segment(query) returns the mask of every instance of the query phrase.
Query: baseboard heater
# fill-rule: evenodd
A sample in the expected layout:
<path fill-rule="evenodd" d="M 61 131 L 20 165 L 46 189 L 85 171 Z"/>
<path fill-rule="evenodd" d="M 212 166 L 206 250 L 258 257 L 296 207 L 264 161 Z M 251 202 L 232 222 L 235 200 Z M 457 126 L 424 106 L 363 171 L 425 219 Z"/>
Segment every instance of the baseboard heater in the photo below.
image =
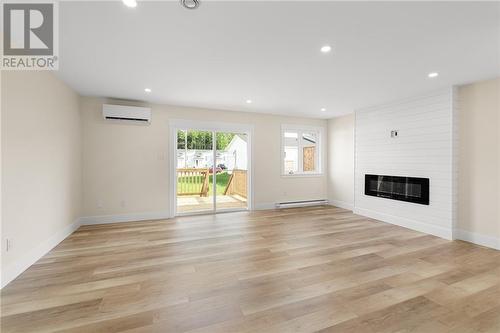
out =
<path fill-rule="evenodd" d="M 275 203 L 276 208 L 283 208 L 296 207 L 311 206 L 320 205 L 324 205 L 328 204 L 328 201 L 324 199 L 319 199 L 321 200 L 310 200 L 294 201 Z"/>

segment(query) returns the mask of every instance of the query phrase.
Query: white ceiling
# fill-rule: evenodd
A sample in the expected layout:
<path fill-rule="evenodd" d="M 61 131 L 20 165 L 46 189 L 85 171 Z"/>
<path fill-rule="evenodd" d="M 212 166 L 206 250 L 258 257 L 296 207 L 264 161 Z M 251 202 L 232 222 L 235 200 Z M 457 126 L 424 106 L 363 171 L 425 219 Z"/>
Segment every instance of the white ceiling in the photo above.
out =
<path fill-rule="evenodd" d="M 60 69 L 58 75 L 81 94 L 147 101 L 156 103 L 326 118 L 348 113 L 356 109 L 414 95 L 457 84 L 500 76 L 500 3 L 434 2 L 218 2 L 202 0 L 202 5 L 195 11 L 182 8 L 178 1 L 141 2 L 133 9 L 124 6 L 121 2 L 60 2 Z M 330 54 L 320 53 L 320 46 L 329 44 L 334 48 Z M 426 74 L 439 71 L 439 77 L 430 80 Z M 143 91 L 146 87 L 153 89 L 149 95 Z"/>

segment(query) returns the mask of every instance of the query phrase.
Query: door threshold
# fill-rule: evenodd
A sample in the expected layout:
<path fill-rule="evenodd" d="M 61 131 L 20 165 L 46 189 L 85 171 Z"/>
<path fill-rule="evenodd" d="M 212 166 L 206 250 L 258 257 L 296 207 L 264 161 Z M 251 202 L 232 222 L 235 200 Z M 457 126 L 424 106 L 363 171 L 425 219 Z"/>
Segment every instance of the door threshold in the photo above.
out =
<path fill-rule="evenodd" d="M 174 216 L 177 217 L 193 216 L 202 215 L 212 215 L 228 213 L 249 211 L 248 207 L 243 209 L 227 209 L 216 211 L 199 211 L 180 213 L 178 213 Z"/>

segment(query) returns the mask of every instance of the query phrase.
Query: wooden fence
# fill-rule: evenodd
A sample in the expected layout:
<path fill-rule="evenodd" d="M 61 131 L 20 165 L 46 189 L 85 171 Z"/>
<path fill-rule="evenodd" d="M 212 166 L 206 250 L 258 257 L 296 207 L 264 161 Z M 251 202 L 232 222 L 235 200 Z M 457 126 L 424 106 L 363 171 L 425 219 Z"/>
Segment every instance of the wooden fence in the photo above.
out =
<path fill-rule="evenodd" d="M 184 195 L 199 195 L 202 197 L 208 196 L 209 174 L 209 169 L 183 168 L 177 168 L 177 195 L 181 196 Z"/>
<path fill-rule="evenodd" d="M 235 169 L 232 173 L 229 180 L 224 192 L 224 195 L 231 195 L 235 194 L 245 198 L 247 197 L 247 170 L 239 170 Z"/>

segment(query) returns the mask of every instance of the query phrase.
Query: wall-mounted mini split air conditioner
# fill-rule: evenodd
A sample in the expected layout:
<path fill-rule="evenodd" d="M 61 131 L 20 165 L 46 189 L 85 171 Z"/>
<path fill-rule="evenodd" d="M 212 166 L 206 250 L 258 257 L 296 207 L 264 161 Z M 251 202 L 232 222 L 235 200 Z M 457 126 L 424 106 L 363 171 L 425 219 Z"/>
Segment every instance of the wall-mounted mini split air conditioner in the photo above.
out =
<path fill-rule="evenodd" d="M 135 122 L 142 123 L 151 123 L 151 109 L 146 107 L 125 106 L 121 105 L 117 105 L 103 104 L 103 108 L 102 110 L 104 119 L 109 120 L 118 120 Z"/>

